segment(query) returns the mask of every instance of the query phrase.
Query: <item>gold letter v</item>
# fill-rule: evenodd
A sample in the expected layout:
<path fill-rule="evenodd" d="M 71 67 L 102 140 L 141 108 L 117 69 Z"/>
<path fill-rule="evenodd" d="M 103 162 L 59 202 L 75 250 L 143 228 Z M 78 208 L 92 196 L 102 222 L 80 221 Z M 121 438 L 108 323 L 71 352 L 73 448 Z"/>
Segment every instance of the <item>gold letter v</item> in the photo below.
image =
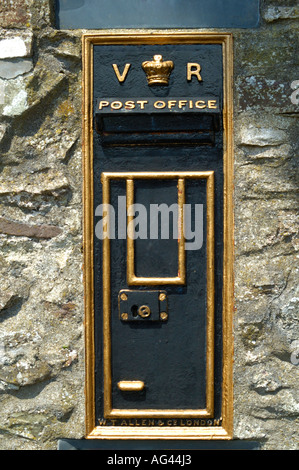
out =
<path fill-rule="evenodd" d="M 126 64 L 124 70 L 122 74 L 120 74 L 117 64 L 112 64 L 113 68 L 118 79 L 120 83 L 124 82 L 128 73 L 129 69 L 131 65 L 132 64 Z"/>

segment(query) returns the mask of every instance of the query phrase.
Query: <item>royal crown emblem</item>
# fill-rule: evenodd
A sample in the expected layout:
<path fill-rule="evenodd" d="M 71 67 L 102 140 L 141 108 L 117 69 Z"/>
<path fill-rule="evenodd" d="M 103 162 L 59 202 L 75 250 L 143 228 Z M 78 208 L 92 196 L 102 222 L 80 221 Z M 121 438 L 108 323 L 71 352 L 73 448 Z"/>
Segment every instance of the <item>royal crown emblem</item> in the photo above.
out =
<path fill-rule="evenodd" d="M 146 61 L 142 63 L 142 67 L 146 74 L 148 82 L 148 85 L 168 85 L 170 75 L 174 67 L 173 61 L 163 61 L 163 57 L 160 55 L 155 55 L 152 61 Z"/>

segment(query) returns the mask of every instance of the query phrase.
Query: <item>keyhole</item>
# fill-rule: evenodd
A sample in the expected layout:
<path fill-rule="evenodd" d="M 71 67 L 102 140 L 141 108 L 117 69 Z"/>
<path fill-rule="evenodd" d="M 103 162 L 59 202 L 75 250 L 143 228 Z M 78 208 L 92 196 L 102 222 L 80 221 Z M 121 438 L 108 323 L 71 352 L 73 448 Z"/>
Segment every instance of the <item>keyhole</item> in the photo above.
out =
<path fill-rule="evenodd" d="M 138 307 L 137 305 L 133 305 L 131 308 L 131 312 L 134 318 L 135 316 L 135 319 L 138 315 Z"/>

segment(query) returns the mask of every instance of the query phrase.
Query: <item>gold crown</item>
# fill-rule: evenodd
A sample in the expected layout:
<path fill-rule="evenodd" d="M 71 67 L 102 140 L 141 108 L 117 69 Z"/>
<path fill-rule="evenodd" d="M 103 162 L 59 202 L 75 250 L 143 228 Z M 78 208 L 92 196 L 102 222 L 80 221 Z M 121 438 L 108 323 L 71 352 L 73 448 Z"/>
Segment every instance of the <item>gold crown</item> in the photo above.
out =
<path fill-rule="evenodd" d="M 147 75 L 148 85 L 153 85 L 157 84 L 164 85 L 168 85 L 170 75 L 174 67 L 173 61 L 163 61 L 162 55 L 156 55 L 153 57 L 154 61 L 146 61 L 142 63 L 142 67 L 146 74 Z"/>

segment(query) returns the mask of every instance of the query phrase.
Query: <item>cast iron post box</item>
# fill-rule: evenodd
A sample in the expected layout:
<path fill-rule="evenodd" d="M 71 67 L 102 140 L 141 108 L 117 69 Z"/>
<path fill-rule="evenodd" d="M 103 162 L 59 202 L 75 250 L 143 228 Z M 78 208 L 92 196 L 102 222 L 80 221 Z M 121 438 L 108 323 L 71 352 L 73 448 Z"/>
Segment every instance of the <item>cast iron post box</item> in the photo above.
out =
<path fill-rule="evenodd" d="M 85 261 L 84 269 L 85 289 L 87 438 L 136 439 L 155 438 L 174 439 L 229 439 L 232 432 L 232 252 L 233 240 L 232 188 L 232 37 L 228 34 L 156 31 L 152 33 L 85 34 L 83 39 L 84 53 L 84 239 Z"/>

